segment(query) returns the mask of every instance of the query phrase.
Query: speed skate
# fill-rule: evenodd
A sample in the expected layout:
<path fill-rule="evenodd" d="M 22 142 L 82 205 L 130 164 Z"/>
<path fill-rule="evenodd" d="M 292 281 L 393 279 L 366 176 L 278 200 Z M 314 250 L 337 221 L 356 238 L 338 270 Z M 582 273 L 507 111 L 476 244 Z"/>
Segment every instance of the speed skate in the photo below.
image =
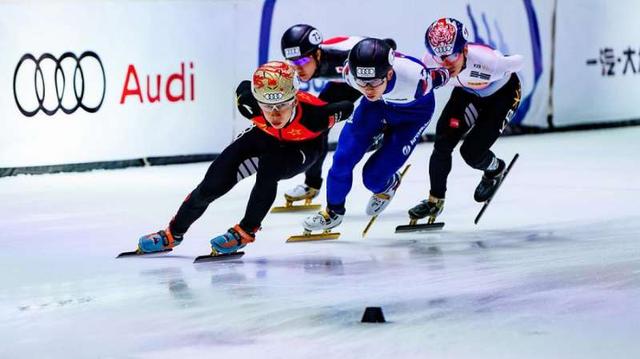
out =
<path fill-rule="evenodd" d="M 293 200 L 286 199 L 285 206 L 277 206 L 272 208 L 271 213 L 295 212 L 319 210 L 322 206 L 319 204 L 313 204 L 312 199 L 308 198 L 304 199 L 304 203 L 300 205 L 295 205 Z"/>
<path fill-rule="evenodd" d="M 400 225 L 395 228 L 395 233 L 401 233 L 422 232 L 439 230 L 443 228 L 445 224 L 444 222 L 435 222 L 435 218 L 429 217 L 427 223 L 418 224 L 418 219 L 411 219 L 409 225 Z"/>
<path fill-rule="evenodd" d="M 237 259 L 241 257 L 245 254 L 243 251 L 233 252 L 235 253 L 221 254 L 213 251 L 208 255 L 202 255 L 195 258 L 193 264 L 199 263 L 210 262 L 223 261 L 233 259 Z"/>
<path fill-rule="evenodd" d="M 302 235 L 296 235 L 288 237 L 286 241 L 287 243 L 296 242 L 316 241 L 327 240 L 334 240 L 339 238 L 341 234 L 338 232 L 332 232 L 331 229 L 326 229 L 322 233 L 318 233 L 314 234 L 307 230 L 304 230 Z"/>
<path fill-rule="evenodd" d="M 120 258 L 138 256 L 147 256 L 156 254 L 160 254 L 170 252 L 173 250 L 171 249 L 166 249 L 161 251 L 153 252 L 144 252 L 139 249 L 135 250 L 136 251 L 123 252 L 117 255 L 116 258 Z"/>

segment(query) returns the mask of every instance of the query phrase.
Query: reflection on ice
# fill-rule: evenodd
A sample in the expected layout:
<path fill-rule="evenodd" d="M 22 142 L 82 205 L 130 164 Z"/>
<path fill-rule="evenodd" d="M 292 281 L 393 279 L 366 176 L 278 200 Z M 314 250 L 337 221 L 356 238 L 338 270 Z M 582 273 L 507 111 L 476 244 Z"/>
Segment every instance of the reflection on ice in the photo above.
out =
<path fill-rule="evenodd" d="M 442 218 L 448 224 L 441 232 L 394 235 L 395 226 L 406 221 L 406 210 L 425 189 L 426 161 L 432 145 L 419 145 L 412 158 L 414 166 L 390 207 L 379 219 L 365 240 L 360 235 L 366 219 L 359 210 L 369 194 L 356 184 L 350 196 L 341 239 L 324 243 L 284 243 L 285 237 L 299 231 L 300 214 L 271 215 L 241 260 L 193 265 L 193 257 L 208 252 L 208 238 L 238 220 L 239 214 L 225 208 L 243 209 L 248 183 L 242 183 L 220 202 L 213 205 L 176 250 L 165 255 L 114 260 L 114 255 L 135 245 L 137 236 L 161 226 L 206 168 L 206 164 L 0 179 L 2 246 L 0 254 L 4 284 L 0 287 L 0 328 L 1 358 L 62 357 L 166 358 L 187 357 L 215 357 L 520 358 L 639 358 L 637 343 L 640 319 L 640 216 L 634 205 L 640 201 L 640 169 L 637 165 L 638 142 L 622 138 L 640 136 L 640 128 L 574 134 L 505 138 L 496 149 L 505 153 L 521 152 L 521 161 L 478 227 L 471 223 L 478 207 L 469 196 L 478 176 L 455 158 L 449 198 Z M 612 138 L 625 147 L 613 163 L 597 158 L 603 153 L 582 143 L 607 142 Z M 359 323 L 366 306 L 381 306 L 389 323 L 378 326 Z M 151 178 L 176 178 L 162 189 L 168 198 L 157 199 L 157 192 L 148 193 Z M 559 150 L 568 142 L 583 149 L 577 157 Z M 92 195 L 85 200 L 64 195 L 71 190 Z M 26 202 L 14 194 L 40 199 Z M 606 174 L 625 172 L 625 179 Z M 563 176 L 548 176 L 558 170 Z"/>

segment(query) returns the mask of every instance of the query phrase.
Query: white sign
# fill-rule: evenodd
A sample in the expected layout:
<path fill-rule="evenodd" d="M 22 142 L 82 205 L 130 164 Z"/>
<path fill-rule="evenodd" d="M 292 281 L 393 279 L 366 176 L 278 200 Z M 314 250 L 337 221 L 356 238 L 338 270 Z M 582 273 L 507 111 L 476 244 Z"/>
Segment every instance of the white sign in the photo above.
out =
<path fill-rule="evenodd" d="M 121 160 L 145 157 L 220 153 L 233 137 L 234 90 L 238 82 L 234 72 L 234 51 L 235 42 L 232 36 L 214 36 L 226 33 L 235 26 L 233 2 L 184 2 L 177 6 L 172 2 L 96 2 L 39 2 L 37 6 L 21 2 L 2 4 L 2 28 L 11 30 L 0 43 L 0 80 L 9 91 L 0 91 L 0 126 L 4 135 L 0 145 L 0 167 L 16 167 Z"/>
<path fill-rule="evenodd" d="M 579 1 L 558 1 L 556 32 L 555 66 L 553 92 L 554 117 L 553 122 L 557 126 L 636 119 L 640 118 L 640 108 L 637 103 L 640 96 L 640 27 L 635 16 L 630 15 L 640 13 L 640 1 L 625 1 L 621 2 L 597 0 Z"/>

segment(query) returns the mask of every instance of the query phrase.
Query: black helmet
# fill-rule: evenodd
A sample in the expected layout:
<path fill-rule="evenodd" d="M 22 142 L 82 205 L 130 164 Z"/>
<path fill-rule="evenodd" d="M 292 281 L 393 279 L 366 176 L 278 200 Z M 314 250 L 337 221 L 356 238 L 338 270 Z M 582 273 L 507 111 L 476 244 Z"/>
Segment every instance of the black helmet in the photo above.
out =
<path fill-rule="evenodd" d="M 377 78 L 384 78 L 387 74 L 388 70 L 392 68 L 395 56 L 393 50 L 388 43 L 383 40 L 374 38 L 366 38 L 357 43 L 351 50 L 348 57 L 348 62 L 350 70 L 355 78 L 365 80 Z"/>
<path fill-rule="evenodd" d="M 307 56 L 317 50 L 319 45 L 323 40 L 321 33 L 314 27 L 306 24 L 299 24 L 291 27 L 282 35 L 281 42 L 281 49 L 284 57 L 289 60 L 298 58 L 303 56 Z"/>

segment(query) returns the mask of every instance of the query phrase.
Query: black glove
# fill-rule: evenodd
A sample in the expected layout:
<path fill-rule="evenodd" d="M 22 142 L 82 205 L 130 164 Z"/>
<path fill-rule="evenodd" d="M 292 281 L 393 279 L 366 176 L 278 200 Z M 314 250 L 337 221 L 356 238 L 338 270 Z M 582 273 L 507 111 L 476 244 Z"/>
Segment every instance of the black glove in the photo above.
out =
<path fill-rule="evenodd" d="M 430 69 L 430 74 L 432 81 L 433 89 L 441 87 L 447 84 L 447 83 L 450 79 L 450 75 L 449 71 L 445 68 L 437 68 L 433 69 Z"/>
<path fill-rule="evenodd" d="M 245 118 L 251 119 L 261 114 L 261 111 L 257 101 L 254 97 L 251 90 L 251 82 L 247 80 L 241 82 L 238 86 L 236 90 L 236 104 L 239 111 Z"/>

